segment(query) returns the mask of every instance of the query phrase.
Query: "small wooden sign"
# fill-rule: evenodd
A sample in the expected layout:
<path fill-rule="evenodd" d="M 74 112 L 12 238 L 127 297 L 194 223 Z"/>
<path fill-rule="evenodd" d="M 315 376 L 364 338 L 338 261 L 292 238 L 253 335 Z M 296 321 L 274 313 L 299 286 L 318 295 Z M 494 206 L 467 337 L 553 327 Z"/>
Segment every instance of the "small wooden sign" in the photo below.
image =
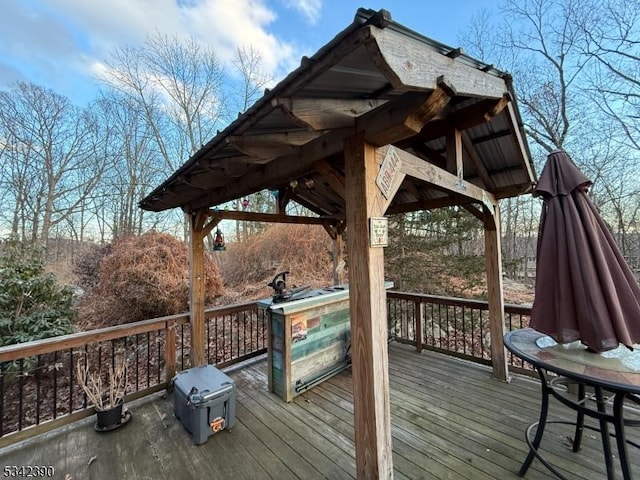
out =
<path fill-rule="evenodd" d="M 376 179 L 376 183 L 381 192 L 386 199 L 389 199 L 396 178 L 400 173 L 401 166 L 402 162 L 394 147 L 390 146 L 388 149 L 377 176 Z"/>
<path fill-rule="evenodd" d="M 388 219 L 385 217 L 370 217 L 370 247 L 386 247 L 388 244 Z"/>

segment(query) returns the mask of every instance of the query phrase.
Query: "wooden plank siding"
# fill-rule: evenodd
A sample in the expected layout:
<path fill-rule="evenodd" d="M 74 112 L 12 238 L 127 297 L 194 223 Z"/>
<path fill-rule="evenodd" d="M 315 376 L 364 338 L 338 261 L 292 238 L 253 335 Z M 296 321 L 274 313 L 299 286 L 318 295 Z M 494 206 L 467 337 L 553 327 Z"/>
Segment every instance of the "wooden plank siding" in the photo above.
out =
<path fill-rule="evenodd" d="M 134 417 L 126 427 L 107 433 L 96 433 L 92 427 L 93 419 L 86 419 L 0 450 L 0 465 L 54 465 L 56 478 L 91 479 L 120 478 L 135 479 L 343 479 L 356 478 L 351 371 L 347 370 L 297 397 L 289 405 L 266 390 L 266 361 L 260 359 L 226 371 L 236 381 L 238 393 L 235 429 L 211 436 L 205 444 L 197 446 L 173 416 L 171 399 L 157 394 L 129 405 Z M 424 479 L 515 480 L 526 451 L 523 432 L 527 425 L 536 420 L 539 403 L 539 383 L 529 378 L 515 376 L 510 384 L 494 380 L 488 367 L 426 351 L 419 354 L 410 346 L 392 343 L 389 347 L 389 368 L 394 479 Z M 543 443 L 544 457 L 570 479 L 605 479 L 599 436 L 587 430 L 580 453 L 572 453 L 568 441 L 572 428 L 549 424 Z M 552 478 L 537 460 L 524 478 L 531 480 Z M 552 401 L 551 418 L 572 418 L 571 412 Z M 632 447 L 630 455 L 635 473 L 640 474 L 640 458 Z M 638 441 L 638 429 L 628 428 L 629 436 Z"/>

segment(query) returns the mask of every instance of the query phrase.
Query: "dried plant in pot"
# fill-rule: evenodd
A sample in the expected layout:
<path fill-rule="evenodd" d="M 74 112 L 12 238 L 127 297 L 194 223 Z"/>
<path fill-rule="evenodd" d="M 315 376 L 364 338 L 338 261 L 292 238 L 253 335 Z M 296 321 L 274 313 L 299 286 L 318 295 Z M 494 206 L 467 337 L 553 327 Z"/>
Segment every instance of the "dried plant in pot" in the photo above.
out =
<path fill-rule="evenodd" d="M 93 427 L 97 431 L 110 431 L 123 425 L 129 421 L 131 415 L 129 411 L 123 407 L 126 388 L 126 358 L 123 354 L 116 356 L 113 363 L 106 368 L 92 368 L 90 361 L 86 355 L 77 361 L 76 365 L 77 377 L 78 382 L 90 401 L 94 406 L 97 420 Z"/>

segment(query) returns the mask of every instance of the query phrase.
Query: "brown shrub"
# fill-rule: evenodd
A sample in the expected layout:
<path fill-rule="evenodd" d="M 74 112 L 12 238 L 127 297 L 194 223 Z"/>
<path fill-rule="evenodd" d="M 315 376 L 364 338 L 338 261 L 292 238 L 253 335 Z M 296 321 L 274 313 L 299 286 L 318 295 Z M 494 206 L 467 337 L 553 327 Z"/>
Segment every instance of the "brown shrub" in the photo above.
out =
<path fill-rule="evenodd" d="M 189 274 L 188 247 L 182 242 L 167 234 L 152 231 L 139 236 L 122 237 L 114 241 L 109 251 L 101 260 L 98 273 L 98 282 L 80 305 L 80 327 L 87 329 L 126 323 L 188 311 L 189 289 Z M 217 268 L 209 257 L 205 255 L 205 282 L 206 302 L 211 303 L 216 295 L 220 295 L 223 290 Z"/>
<path fill-rule="evenodd" d="M 332 240 L 322 227 L 316 225 L 274 224 L 261 233 L 252 237 L 246 242 L 228 244 L 226 251 L 217 253 L 217 256 L 227 292 L 226 296 L 223 300 L 229 302 L 246 301 L 269 297 L 274 292 L 267 285 L 273 278 L 276 273 L 287 270 L 291 272 L 287 279 L 288 287 L 309 285 L 313 288 L 324 287 L 332 283 Z"/>

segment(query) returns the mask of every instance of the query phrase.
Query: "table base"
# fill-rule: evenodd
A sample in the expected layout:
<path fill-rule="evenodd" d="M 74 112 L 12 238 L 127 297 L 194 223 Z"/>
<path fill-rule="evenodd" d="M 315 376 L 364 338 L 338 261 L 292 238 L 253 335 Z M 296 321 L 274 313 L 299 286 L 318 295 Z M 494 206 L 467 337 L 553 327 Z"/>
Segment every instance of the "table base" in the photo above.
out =
<path fill-rule="evenodd" d="M 536 367 L 541 382 L 542 392 L 542 401 L 539 421 L 529 425 L 525 433 L 525 437 L 529 448 L 529 452 L 519 471 L 520 477 L 525 475 L 534 458 L 538 458 L 545 467 L 559 478 L 563 480 L 568 480 L 544 459 L 538 452 L 544 431 L 547 423 L 558 423 L 576 426 L 573 444 L 573 452 L 579 451 L 581 443 L 583 430 L 588 429 L 600 432 L 608 479 L 613 480 L 614 476 L 613 457 L 611 447 L 610 437 L 615 438 L 624 480 L 631 480 L 632 476 L 628 460 L 626 445 L 630 444 L 636 448 L 640 448 L 636 443 L 625 439 L 624 426 L 640 426 L 640 420 L 625 420 L 623 414 L 623 407 L 626 397 L 636 403 L 640 403 L 635 395 L 629 395 L 625 392 L 608 391 L 599 386 L 594 386 L 597 410 L 586 407 L 586 388 L 584 383 L 563 377 L 556 377 L 549 382 L 543 369 Z M 577 418 L 575 422 L 554 420 L 547 421 L 549 401 L 550 395 L 577 412 Z M 578 401 L 574 401 L 559 393 L 556 389 L 559 384 L 566 386 L 573 384 L 578 385 Z M 584 424 L 585 415 L 598 420 L 600 427 L 598 428 Z M 609 401 L 605 396 L 605 392 L 613 395 L 613 411 L 610 415 L 606 410 L 606 406 Z M 608 423 L 614 424 L 615 434 L 609 432 Z M 531 432 L 536 428 L 535 436 L 531 441 Z"/>

